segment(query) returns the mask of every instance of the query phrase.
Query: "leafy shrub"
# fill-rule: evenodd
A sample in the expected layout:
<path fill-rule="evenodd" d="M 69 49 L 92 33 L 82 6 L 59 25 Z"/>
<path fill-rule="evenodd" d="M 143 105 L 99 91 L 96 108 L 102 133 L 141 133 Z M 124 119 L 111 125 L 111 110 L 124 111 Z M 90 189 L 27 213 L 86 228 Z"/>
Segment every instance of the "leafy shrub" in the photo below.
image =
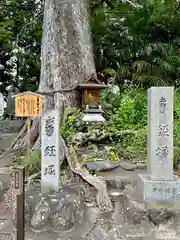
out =
<path fill-rule="evenodd" d="M 30 175 L 40 171 L 41 169 L 41 151 L 40 149 L 36 149 L 36 150 L 31 151 L 26 155 L 20 159 L 21 160 L 17 163 L 23 165 L 25 168 L 27 175 Z"/>
<path fill-rule="evenodd" d="M 78 110 L 77 108 L 70 109 L 70 107 L 68 107 L 65 111 L 65 113 L 63 121 L 61 125 L 61 132 L 63 137 L 67 140 L 72 136 L 79 131 L 83 131 L 84 127 L 85 127 L 85 123 L 81 120 L 82 118 L 82 113 L 79 108 Z"/>
<path fill-rule="evenodd" d="M 120 101 L 120 91 L 118 87 L 116 86 L 108 86 L 110 87 L 106 89 L 101 92 L 101 97 L 100 101 L 104 111 L 107 113 L 111 114 L 115 112 L 115 110 L 119 107 Z"/>
<path fill-rule="evenodd" d="M 174 115 L 175 119 L 180 119 L 180 91 L 178 90 L 176 90 L 175 93 L 175 99 L 174 100 L 175 104 Z"/>
<path fill-rule="evenodd" d="M 125 129 L 138 129 L 143 127 L 147 125 L 147 98 L 146 93 L 147 92 L 142 89 L 134 88 L 136 89 L 129 89 L 120 95 L 120 93 L 118 99 L 115 100 L 116 104 L 114 112 L 110 116 L 109 123 L 109 127 L 112 129 L 114 126 L 116 130 Z"/>
<path fill-rule="evenodd" d="M 175 119 L 174 128 L 174 147 L 175 145 L 174 152 L 174 167 L 177 168 L 179 167 L 180 161 L 180 121 L 176 120 Z"/>
<path fill-rule="evenodd" d="M 140 161 L 141 160 L 145 160 L 147 156 L 147 129 L 145 126 L 145 128 L 137 130 L 135 135 L 130 135 L 124 136 L 124 138 L 116 145 L 116 149 L 120 158 Z"/>

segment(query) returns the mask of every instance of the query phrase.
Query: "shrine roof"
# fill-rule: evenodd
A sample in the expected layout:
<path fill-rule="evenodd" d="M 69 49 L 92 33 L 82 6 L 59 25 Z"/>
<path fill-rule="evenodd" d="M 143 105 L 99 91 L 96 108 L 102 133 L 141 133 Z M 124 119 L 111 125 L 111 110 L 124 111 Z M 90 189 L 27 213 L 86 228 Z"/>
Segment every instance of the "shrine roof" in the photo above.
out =
<path fill-rule="evenodd" d="M 40 94 L 29 91 L 24 92 L 20 93 L 19 93 L 11 97 L 14 98 L 18 96 L 22 96 L 28 94 L 32 95 L 43 98 L 44 97 Z"/>

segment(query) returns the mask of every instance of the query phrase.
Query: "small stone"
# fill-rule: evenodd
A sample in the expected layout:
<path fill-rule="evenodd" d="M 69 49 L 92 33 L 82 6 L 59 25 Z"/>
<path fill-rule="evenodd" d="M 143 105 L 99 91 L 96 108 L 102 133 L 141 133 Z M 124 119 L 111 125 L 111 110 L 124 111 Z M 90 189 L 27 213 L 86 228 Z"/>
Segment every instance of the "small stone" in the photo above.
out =
<path fill-rule="evenodd" d="M 141 224 L 142 216 L 138 211 L 137 213 L 135 209 L 130 209 L 126 211 L 125 214 L 126 219 L 132 224 Z"/>
<path fill-rule="evenodd" d="M 126 240 L 147 240 L 145 239 L 149 240 L 148 236 L 145 232 L 143 228 L 142 229 L 141 225 L 138 224 L 138 225 L 126 223 L 124 226 L 123 231 L 125 231 Z"/>
<path fill-rule="evenodd" d="M 134 171 L 137 167 L 135 164 L 127 162 L 122 162 L 121 164 L 120 162 L 120 167 L 127 171 Z"/>
<path fill-rule="evenodd" d="M 36 206 L 30 223 L 33 230 L 38 231 L 43 231 L 47 230 L 48 225 L 51 212 L 50 204 L 48 200 L 49 199 L 42 197 Z"/>
<path fill-rule="evenodd" d="M 115 147 L 110 146 L 106 145 L 108 146 L 104 146 L 105 151 L 108 152 L 112 151 L 114 148 Z"/>
<path fill-rule="evenodd" d="M 96 161 L 92 162 L 88 162 L 87 164 L 87 168 L 90 170 L 101 171 L 109 171 L 118 167 L 119 167 L 119 164 L 110 162 L 111 161 Z"/>
<path fill-rule="evenodd" d="M 146 169 L 146 163 L 137 163 L 136 168 L 139 169 Z"/>
<path fill-rule="evenodd" d="M 87 149 L 95 152 L 98 152 L 98 148 L 95 144 L 91 144 L 89 145 L 88 145 Z"/>
<path fill-rule="evenodd" d="M 99 227 L 95 227 L 88 235 L 87 240 L 100 240 L 98 239 L 105 240 L 109 240 L 109 238 L 107 234 L 102 227 L 98 226 Z"/>
<path fill-rule="evenodd" d="M 154 224 L 158 225 L 163 222 L 164 222 L 169 219 L 173 217 L 174 215 L 175 214 L 171 211 L 168 211 L 168 209 L 151 209 L 150 211 L 149 209 L 148 215 L 150 219 Z"/>
<path fill-rule="evenodd" d="M 82 145 L 86 136 L 86 134 L 81 132 L 79 132 L 74 135 L 73 136 L 71 140 L 71 143 L 77 146 L 81 146 L 81 143 Z"/>
<path fill-rule="evenodd" d="M 117 201 L 121 199 L 120 198 L 123 196 L 123 192 L 119 190 L 115 189 L 111 189 L 109 192 L 109 194 L 111 198 L 113 201 Z"/>
<path fill-rule="evenodd" d="M 160 225 L 155 234 L 156 239 L 159 240 L 175 240 L 180 238 L 176 238 L 178 237 L 178 233 L 174 230 L 169 228 L 168 229 L 166 225 Z"/>
<path fill-rule="evenodd" d="M 128 178 L 129 177 L 123 176 L 114 176 L 116 177 L 106 178 L 105 180 L 108 186 L 112 188 L 123 189 L 124 189 L 126 185 L 132 182 L 133 181 Z"/>
<path fill-rule="evenodd" d="M 69 230 L 71 230 L 75 225 L 83 220 L 84 208 L 84 203 L 81 198 L 81 196 L 78 196 L 77 192 L 67 192 L 65 191 L 64 193 L 56 194 L 56 196 L 50 196 L 51 202 L 52 213 L 51 220 L 51 227 L 54 232 L 61 232 Z"/>

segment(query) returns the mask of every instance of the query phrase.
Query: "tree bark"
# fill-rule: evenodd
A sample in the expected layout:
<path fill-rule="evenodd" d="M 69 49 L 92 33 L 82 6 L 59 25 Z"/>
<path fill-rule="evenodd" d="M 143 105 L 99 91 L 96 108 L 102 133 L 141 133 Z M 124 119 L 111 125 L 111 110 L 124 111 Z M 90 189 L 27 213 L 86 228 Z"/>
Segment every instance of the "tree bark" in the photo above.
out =
<path fill-rule="evenodd" d="M 79 83 L 83 82 L 89 76 L 93 73 L 95 73 L 95 68 L 92 49 L 91 35 L 90 31 L 88 7 L 88 0 L 60 0 L 46 0 L 45 2 L 42 43 L 41 56 L 41 73 L 39 91 L 49 91 L 64 88 L 72 87 Z M 62 101 L 72 105 L 76 104 L 76 96 L 74 92 L 69 93 L 57 94 L 54 97 L 50 96 L 45 96 L 45 108 L 55 108 L 54 103 L 58 104 Z"/>

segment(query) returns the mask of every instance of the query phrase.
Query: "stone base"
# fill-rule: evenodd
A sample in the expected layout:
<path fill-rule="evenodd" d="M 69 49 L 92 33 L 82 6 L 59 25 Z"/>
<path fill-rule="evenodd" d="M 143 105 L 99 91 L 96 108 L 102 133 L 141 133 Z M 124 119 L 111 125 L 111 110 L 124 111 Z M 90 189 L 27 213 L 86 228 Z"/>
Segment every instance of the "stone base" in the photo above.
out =
<path fill-rule="evenodd" d="M 26 229 L 30 228 L 33 232 L 40 232 L 47 231 L 51 229 L 54 232 L 63 232 L 72 230 L 79 222 L 83 221 L 84 211 L 84 193 L 80 186 L 75 184 L 71 184 L 61 185 L 58 193 L 53 192 L 45 193 L 41 193 L 41 189 L 40 184 L 33 184 L 35 185 L 30 185 L 25 194 L 25 223 Z M 13 215 L 13 222 L 15 228 L 16 226 L 16 210 Z"/>
<path fill-rule="evenodd" d="M 152 180 L 150 179 L 150 175 L 146 174 L 140 174 L 139 177 L 137 184 L 137 189 L 138 197 L 143 200 L 148 200 L 163 201 L 167 201 L 180 200 L 180 179 L 176 176 L 174 176 L 174 180 L 172 181 L 168 181 Z"/>
<path fill-rule="evenodd" d="M 129 184 L 125 186 L 125 190 L 123 191 L 124 195 L 123 206 L 124 215 L 127 221 L 132 223 L 133 224 L 139 224 L 144 221 L 150 222 L 156 225 L 163 224 L 168 220 L 173 219 L 179 218 L 180 214 L 180 199 L 175 201 L 170 200 L 168 201 L 161 201 L 145 199 L 145 200 L 137 198 L 137 185 L 135 184 Z M 145 239 L 147 238 L 142 238 Z M 152 238 L 155 239 L 157 238 Z"/>

